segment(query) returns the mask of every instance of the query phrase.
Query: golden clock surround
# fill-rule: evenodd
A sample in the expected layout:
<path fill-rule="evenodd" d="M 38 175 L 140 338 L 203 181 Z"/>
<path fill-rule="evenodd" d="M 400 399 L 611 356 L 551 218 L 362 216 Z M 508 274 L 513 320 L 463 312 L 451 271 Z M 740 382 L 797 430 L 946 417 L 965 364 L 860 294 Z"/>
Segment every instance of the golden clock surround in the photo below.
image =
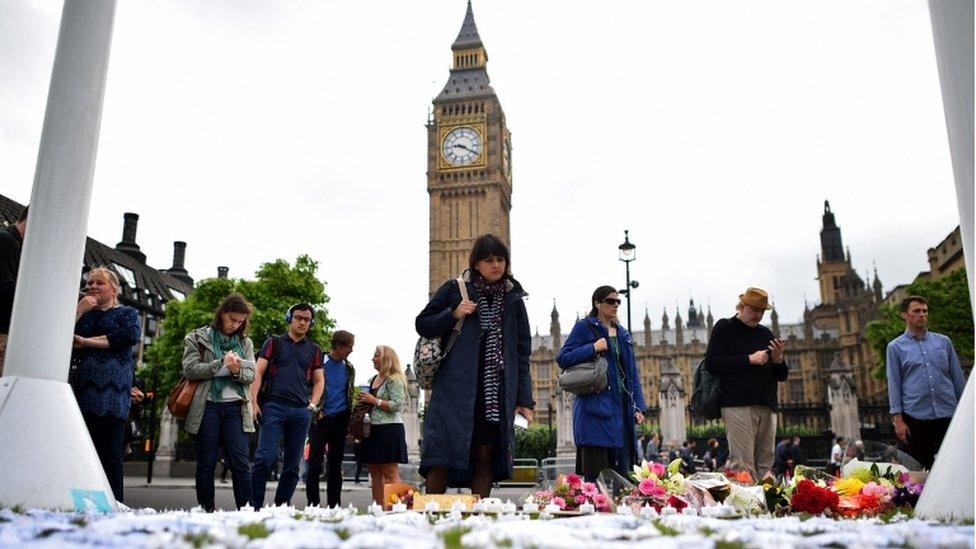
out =
<path fill-rule="evenodd" d="M 485 121 L 478 122 L 465 122 L 441 126 L 439 127 L 438 148 L 438 170 L 443 171 L 451 171 L 468 169 L 486 166 L 489 150 L 488 141 L 486 137 L 487 131 Z M 459 166 L 452 165 L 444 156 L 443 151 L 443 143 L 446 136 L 451 132 L 459 128 L 469 128 L 478 133 L 483 145 L 483 150 L 476 160 L 470 164 Z"/>

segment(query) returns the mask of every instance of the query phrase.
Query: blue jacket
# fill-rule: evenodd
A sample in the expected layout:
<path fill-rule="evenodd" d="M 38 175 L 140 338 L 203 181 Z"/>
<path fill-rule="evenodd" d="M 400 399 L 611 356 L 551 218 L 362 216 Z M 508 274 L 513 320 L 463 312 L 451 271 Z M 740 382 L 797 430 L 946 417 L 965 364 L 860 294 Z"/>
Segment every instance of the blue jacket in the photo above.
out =
<path fill-rule="evenodd" d="M 454 347 L 438 369 L 425 413 L 420 469 L 422 475 L 432 466 L 445 466 L 450 469 L 449 481 L 452 486 L 464 486 L 469 483 L 472 471 L 470 465 L 471 444 L 475 421 L 474 416 L 478 384 L 480 323 L 477 313 L 467 316 Z M 516 405 L 534 408 L 529 364 L 531 349 L 531 334 L 524 302 L 525 293 L 517 282 L 513 281 L 504 299 L 503 342 L 504 372 L 501 398 L 503 416 L 500 424 L 502 447 L 494 451 L 493 473 L 496 481 L 511 478 L 514 454 L 514 410 Z M 431 338 L 440 336 L 444 346 L 456 323 L 452 313 L 462 300 L 457 282 L 453 279 L 442 285 L 433 295 L 427 305 L 416 318 L 415 325 L 419 335 Z M 469 299 L 477 303 L 478 293 L 470 280 L 466 285 Z"/>
<path fill-rule="evenodd" d="M 609 379 L 608 388 L 596 393 L 576 396 L 574 400 L 573 419 L 574 444 L 618 448 L 623 446 L 622 418 L 624 414 L 622 407 L 626 405 L 628 418 L 637 410 L 644 412 L 646 407 L 636 366 L 631 337 L 625 328 L 617 325 L 617 336 L 620 343 L 621 358 L 632 399 L 625 394 L 621 397 L 615 372 L 617 367 L 616 358 L 612 352 L 605 353 L 609 363 L 608 373 Z M 591 326 L 607 339 L 609 349 L 609 332 L 595 317 L 588 316 L 577 322 L 560 350 L 557 361 L 560 368 L 565 368 L 594 359 L 596 355 L 593 346 L 597 339 Z M 636 430 L 635 422 L 629 421 L 630 429 Z"/>

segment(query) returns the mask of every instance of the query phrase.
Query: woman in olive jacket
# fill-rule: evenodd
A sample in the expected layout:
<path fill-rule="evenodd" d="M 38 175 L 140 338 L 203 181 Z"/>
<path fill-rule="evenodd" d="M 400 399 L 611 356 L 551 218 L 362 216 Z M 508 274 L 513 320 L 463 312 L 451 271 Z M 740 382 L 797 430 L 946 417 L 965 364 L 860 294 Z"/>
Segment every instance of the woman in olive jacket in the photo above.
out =
<path fill-rule="evenodd" d="M 448 486 L 471 486 L 472 492 L 487 498 L 493 482 L 511 478 L 514 458 L 514 418 L 517 411 L 531 421 L 533 414 L 532 385 L 529 368 L 531 349 L 531 334 L 523 298 L 527 295 L 511 274 L 509 249 L 496 237 L 489 234 L 478 238 L 469 257 L 469 268 L 462 277 L 469 298 L 463 301 L 457 280 L 446 281 L 435 293 L 416 319 L 416 330 L 423 337 L 440 337 L 445 344 L 457 320 L 464 319 L 461 331 L 453 348 L 439 367 L 425 414 L 420 472 L 426 478 L 427 494 L 443 493 Z"/>
<path fill-rule="evenodd" d="M 231 466 L 236 507 L 241 508 L 250 500 L 251 484 L 248 454 L 248 439 L 246 433 L 254 432 L 254 427 L 248 388 L 255 376 L 253 343 L 246 335 L 252 308 L 245 298 L 237 293 L 232 293 L 221 302 L 210 325 L 193 330 L 184 338 L 183 375 L 190 380 L 199 380 L 184 426 L 187 432 L 196 435 L 197 460 L 195 484 L 199 505 L 209 512 L 214 511 L 214 473 L 222 440 Z"/>

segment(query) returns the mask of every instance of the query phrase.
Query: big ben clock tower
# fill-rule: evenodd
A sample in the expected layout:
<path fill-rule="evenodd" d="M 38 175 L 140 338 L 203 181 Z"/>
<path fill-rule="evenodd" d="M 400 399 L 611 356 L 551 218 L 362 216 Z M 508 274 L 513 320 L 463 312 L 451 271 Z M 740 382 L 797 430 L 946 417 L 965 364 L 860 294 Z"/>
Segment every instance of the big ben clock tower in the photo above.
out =
<path fill-rule="evenodd" d="M 469 0 L 461 29 L 452 46 L 453 62 L 448 81 L 441 92 L 433 101 L 432 115 L 428 121 L 428 191 L 430 198 L 429 289 L 432 293 L 446 280 L 458 276 L 467 266 L 468 256 L 476 238 L 485 233 L 495 234 L 511 247 L 509 224 L 511 205 L 511 138 L 499 100 L 490 85 L 486 68 L 487 54 L 479 36 Z"/>

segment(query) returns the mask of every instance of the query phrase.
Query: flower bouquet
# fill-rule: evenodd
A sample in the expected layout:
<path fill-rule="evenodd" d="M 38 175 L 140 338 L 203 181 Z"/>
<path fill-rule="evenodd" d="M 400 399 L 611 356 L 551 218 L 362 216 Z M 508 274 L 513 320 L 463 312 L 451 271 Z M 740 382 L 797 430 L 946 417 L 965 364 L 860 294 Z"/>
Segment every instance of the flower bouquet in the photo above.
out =
<path fill-rule="evenodd" d="M 690 504 L 685 496 L 687 492 L 686 479 L 680 472 L 682 460 L 677 458 L 666 467 L 662 464 L 643 461 L 640 466 L 634 466 L 632 476 L 636 484 L 629 493 L 622 498 L 621 503 L 636 508 L 649 505 L 659 512 L 666 507 L 671 507 L 680 512 Z"/>
<path fill-rule="evenodd" d="M 592 482 L 584 482 L 582 478 L 575 474 L 558 476 L 552 490 L 537 491 L 534 495 L 527 496 L 525 503 L 535 503 L 540 509 L 552 504 L 559 507 L 562 512 L 578 512 L 581 505 L 590 505 L 598 512 L 607 512 L 611 510 L 609 498 Z"/>

